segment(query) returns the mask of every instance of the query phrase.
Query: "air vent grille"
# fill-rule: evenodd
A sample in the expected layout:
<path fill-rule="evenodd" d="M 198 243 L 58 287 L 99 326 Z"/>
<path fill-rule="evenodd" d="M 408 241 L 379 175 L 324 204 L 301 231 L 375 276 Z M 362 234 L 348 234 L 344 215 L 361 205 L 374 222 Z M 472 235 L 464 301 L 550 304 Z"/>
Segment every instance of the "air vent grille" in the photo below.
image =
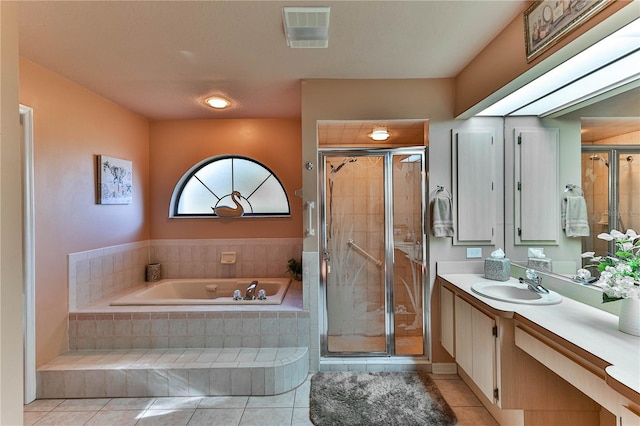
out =
<path fill-rule="evenodd" d="M 328 32 L 330 13 L 330 7 L 283 7 L 283 14 L 284 16 L 283 23 L 288 46 L 292 48 L 328 48 Z"/>

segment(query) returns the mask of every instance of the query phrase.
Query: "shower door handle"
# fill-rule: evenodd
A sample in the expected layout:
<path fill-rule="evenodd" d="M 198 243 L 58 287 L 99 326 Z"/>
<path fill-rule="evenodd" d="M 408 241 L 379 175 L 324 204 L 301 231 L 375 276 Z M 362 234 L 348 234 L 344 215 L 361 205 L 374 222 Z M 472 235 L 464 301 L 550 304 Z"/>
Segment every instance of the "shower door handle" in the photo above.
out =
<path fill-rule="evenodd" d="M 328 251 L 324 251 L 323 253 L 323 257 L 326 264 L 327 272 L 328 275 L 331 271 L 330 260 L 330 254 Z"/>

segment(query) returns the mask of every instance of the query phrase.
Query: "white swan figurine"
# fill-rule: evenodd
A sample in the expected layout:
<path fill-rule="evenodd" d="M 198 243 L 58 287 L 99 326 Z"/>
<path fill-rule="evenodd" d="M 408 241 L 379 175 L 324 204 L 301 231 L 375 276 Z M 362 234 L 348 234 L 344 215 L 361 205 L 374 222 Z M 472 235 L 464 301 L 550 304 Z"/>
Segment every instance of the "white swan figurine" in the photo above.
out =
<path fill-rule="evenodd" d="M 220 217 L 240 217 L 244 214 L 244 210 L 238 200 L 240 199 L 241 195 L 239 191 L 233 191 L 231 194 L 231 200 L 235 203 L 236 207 L 221 206 L 219 207 L 212 207 L 216 215 Z"/>

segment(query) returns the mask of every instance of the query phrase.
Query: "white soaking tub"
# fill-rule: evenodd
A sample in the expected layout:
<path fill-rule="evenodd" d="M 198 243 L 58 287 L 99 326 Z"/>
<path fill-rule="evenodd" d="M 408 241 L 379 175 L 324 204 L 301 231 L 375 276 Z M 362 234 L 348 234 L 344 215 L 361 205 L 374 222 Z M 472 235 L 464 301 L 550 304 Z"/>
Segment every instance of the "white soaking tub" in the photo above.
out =
<path fill-rule="evenodd" d="M 289 287 L 290 278 L 234 278 L 232 279 L 165 279 L 113 301 L 109 304 L 115 306 L 134 305 L 274 305 L 281 304 Z M 246 294 L 246 290 L 254 281 L 258 281 L 255 290 L 256 297 L 260 290 L 265 290 L 266 300 L 255 299 L 251 300 L 233 300 L 234 290 L 239 290 L 243 298 Z"/>

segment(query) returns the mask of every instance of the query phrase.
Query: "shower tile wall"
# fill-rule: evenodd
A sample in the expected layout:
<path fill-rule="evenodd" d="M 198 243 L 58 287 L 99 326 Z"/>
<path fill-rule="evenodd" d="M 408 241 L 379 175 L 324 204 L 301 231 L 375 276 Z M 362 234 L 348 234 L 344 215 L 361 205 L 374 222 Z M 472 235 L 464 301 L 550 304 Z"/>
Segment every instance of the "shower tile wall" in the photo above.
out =
<path fill-rule="evenodd" d="M 376 259 L 384 259 L 384 199 L 382 181 L 382 159 L 377 157 L 359 159 L 357 163 L 344 168 L 340 173 L 335 175 L 332 198 L 333 213 L 331 247 L 332 275 L 329 276 L 328 303 L 331 311 L 329 335 L 379 335 L 384 332 L 384 293 L 382 269 L 347 244 L 351 240 Z"/>

